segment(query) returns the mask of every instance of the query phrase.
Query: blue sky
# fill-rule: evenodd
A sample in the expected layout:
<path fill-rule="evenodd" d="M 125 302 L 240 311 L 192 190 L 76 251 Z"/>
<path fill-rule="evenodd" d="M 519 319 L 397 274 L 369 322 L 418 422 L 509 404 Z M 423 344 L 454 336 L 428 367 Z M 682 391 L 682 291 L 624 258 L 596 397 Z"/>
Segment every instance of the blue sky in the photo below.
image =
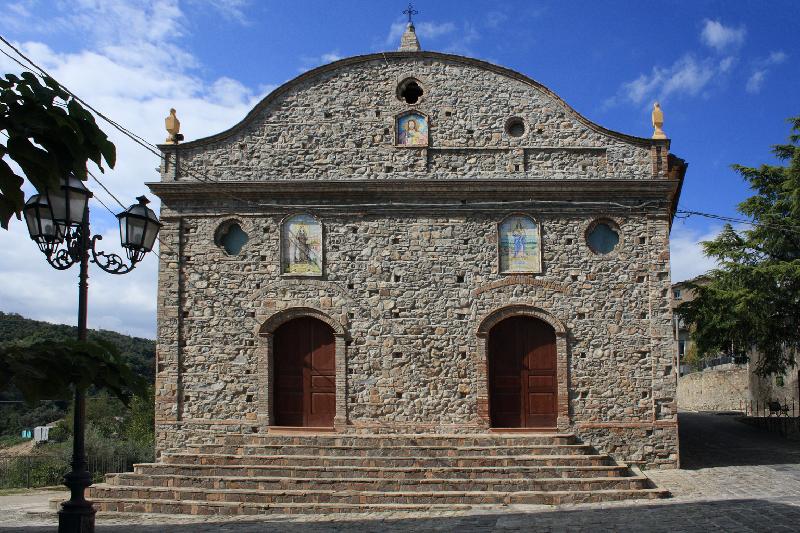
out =
<path fill-rule="evenodd" d="M 426 1 L 415 2 L 417 31 L 423 48 L 476 57 L 520 71 L 549 87 L 583 115 L 608 128 L 643 137 L 651 135 L 650 110 L 654 99 L 661 102 L 673 152 L 690 162 L 680 207 L 730 216 L 749 192 L 730 164 L 756 165 L 773 162 L 769 146 L 785 141 L 788 133 L 787 117 L 800 114 L 800 49 L 796 32 L 800 26 L 800 1 L 679 1 L 664 3 L 633 1 Z M 396 49 L 403 26 L 405 3 L 381 0 L 322 1 L 230 0 L 0 0 L 0 34 L 18 45 L 84 99 L 154 143 L 163 141 L 163 117 L 176 106 L 187 140 L 231 127 L 268 92 L 308 69 L 347 56 Z M 9 232 L 0 231 L 0 275 L 17 281 L 0 288 L 0 310 L 52 321 L 74 323 L 75 272 L 57 272 L 48 268 L 19 223 Z M 93 272 L 89 325 L 154 337 L 156 259 L 151 257 L 125 278 Z M 118 167 L 104 177 L 105 183 L 127 203 L 146 191 L 143 182 L 156 180 L 156 158 L 117 134 L 111 135 L 120 150 Z M 673 280 L 686 279 L 712 266 L 702 255 L 697 241 L 712 237 L 720 228 L 719 222 L 695 217 L 676 221 L 672 236 Z M 112 216 L 95 203 L 92 216 L 95 230 L 110 235 L 103 243 L 117 242 Z M 17 72 L 20 68 L 0 56 L 0 71 Z M 101 199 L 112 205 L 97 186 L 93 188 Z"/>

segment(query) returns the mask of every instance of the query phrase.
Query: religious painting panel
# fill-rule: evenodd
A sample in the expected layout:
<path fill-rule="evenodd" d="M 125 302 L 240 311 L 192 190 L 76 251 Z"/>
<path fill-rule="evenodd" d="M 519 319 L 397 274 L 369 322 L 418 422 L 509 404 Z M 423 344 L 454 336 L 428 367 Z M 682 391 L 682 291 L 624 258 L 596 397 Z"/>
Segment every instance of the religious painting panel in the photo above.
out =
<path fill-rule="evenodd" d="M 499 267 L 500 273 L 538 273 L 542 272 L 541 259 L 541 237 L 540 226 L 535 220 L 528 216 L 515 214 L 507 217 L 498 226 L 498 241 Z"/>
<path fill-rule="evenodd" d="M 396 136 L 397 145 L 402 146 L 428 146 L 428 120 L 426 116 L 420 113 L 412 112 L 398 116 L 396 122 Z"/>
<path fill-rule="evenodd" d="M 285 219 L 281 227 L 282 263 L 282 272 L 285 274 L 305 276 L 321 276 L 323 271 L 323 244 L 322 225 L 316 218 L 308 214 L 298 214 Z"/>

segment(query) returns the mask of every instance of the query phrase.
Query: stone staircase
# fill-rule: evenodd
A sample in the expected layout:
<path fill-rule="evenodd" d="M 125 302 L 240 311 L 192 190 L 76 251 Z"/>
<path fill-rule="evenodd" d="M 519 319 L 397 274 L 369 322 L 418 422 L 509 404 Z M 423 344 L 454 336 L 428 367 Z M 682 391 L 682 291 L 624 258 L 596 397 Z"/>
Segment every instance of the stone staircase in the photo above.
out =
<path fill-rule="evenodd" d="M 135 465 L 132 473 L 108 474 L 105 483 L 89 488 L 89 497 L 100 511 L 110 511 L 197 514 L 334 513 L 350 512 L 459 510 L 486 504 L 555 504 L 667 497 L 669 492 L 655 488 L 647 477 L 623 464 L 617 464 L 609 456 L 596 453 L 591 446 L 579 443 L 572 434 L 492 434 L 472 435 L 367 435 L 307 434 L 229 435 L 218 437 L 216 444 L 192 445 L 178 452 L 163 453 L 159 463 Z"/>

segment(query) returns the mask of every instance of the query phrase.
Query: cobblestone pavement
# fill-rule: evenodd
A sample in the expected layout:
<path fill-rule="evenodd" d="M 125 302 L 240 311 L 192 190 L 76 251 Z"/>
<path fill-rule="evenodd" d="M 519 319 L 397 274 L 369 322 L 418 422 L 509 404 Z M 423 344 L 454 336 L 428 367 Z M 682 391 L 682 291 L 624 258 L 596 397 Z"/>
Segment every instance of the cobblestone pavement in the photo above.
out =
<path fill-rule="evenodd" d="M 418 532 L 433 531 L 484 532 L 517 531 L 589 532 L 608 531 L 698 532 L 723 531 L 798 531 L 800 527 L 800 442 L 781 439 L 736 421 L 733 416 L 683 412 L 680 416 L 683 470 L 647 472 L 658 485 L 672 491 L 674 497 L 667 500 L 578 505 L 544 506 L 521 505 L 484 507 L 462 512 L 430 514 L 387 514 L 246 517 L 219 519 L 205 517 L 132 514 L 124 515 L 98 514 L 97 532 L 130 533 L 282 532 Z M 38 533 L 55 530 L 55 514 L 46 510 L 48 499 L 63 493 L 39 491 L 35 493 L 0 497 L 0 532 Z"/>

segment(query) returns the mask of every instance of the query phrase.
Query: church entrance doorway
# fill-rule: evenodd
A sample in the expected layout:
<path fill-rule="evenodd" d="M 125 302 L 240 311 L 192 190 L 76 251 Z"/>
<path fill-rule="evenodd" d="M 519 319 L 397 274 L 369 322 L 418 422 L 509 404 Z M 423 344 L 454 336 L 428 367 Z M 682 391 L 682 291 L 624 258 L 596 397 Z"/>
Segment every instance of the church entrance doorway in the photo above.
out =
<path fill-rule="evenodd" d="M 524 316 L 515 316 L 503 320 L 492 328 L 489 334 L 489 399 L 491 426 L 497 428 L 551 428 L 556 426 L 557 410 L 557 376 L 555 331 L 550 325 L 536 318 Z"/>
<path fill-rule="evenodd" d="M 335 380 L 335 342 L 333 330 L 323 322 L 313 317 L 300 317 L 284 323 L 275 331 L 273 339 L 274 383 L 274 421 L 277 426 L 312 427 L 332 427 L 334 422 L 336 389 Z"/>

